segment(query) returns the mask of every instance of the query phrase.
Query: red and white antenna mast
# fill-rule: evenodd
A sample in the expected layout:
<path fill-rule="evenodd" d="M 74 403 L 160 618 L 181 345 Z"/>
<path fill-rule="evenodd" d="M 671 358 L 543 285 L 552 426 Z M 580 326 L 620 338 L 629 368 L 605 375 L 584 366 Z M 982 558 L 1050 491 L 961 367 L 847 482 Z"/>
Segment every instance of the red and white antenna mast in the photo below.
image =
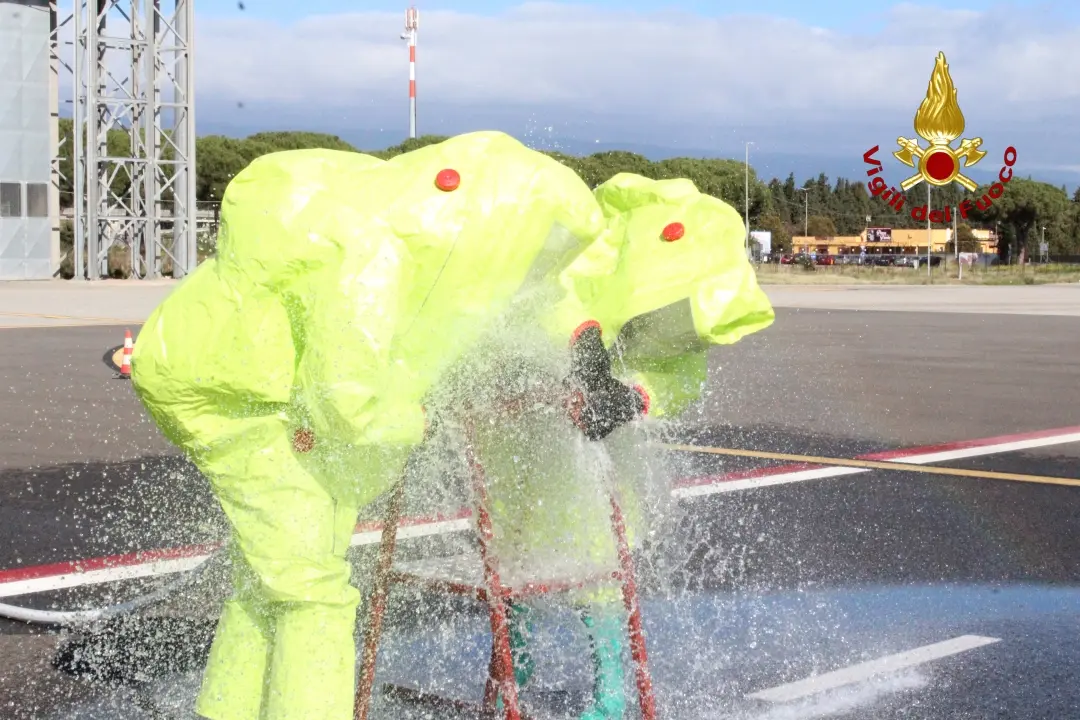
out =
<path fill-rule="evenodd" d="M 405 19 L 405 31 L 400 35 L 401 39 L 408 41 L 409 53 L 409 88 L 410 110 L 410 125 L 409 138 L 416 138 L 416 77 L 415 73 L 416 61 L 416 48 L 418 32 L 418 11 L 414 5 L 406 10 Z"/>

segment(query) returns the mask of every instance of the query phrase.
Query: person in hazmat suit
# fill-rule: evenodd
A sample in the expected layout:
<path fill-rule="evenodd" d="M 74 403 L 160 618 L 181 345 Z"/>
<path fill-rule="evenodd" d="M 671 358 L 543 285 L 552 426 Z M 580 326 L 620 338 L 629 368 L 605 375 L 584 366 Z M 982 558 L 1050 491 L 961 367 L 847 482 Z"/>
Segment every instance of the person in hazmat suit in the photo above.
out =
<path fill-rule="evenodd" d="M 730 205 L 702 193 L 689 180 L 656 180 L 622 173 L 594 190 L 605 217 L 606 230 L 560 274 L 561 299 L 540 313 L 540 325 L 563 328 L 579 317 L 589 318 L 574 332 L 569 361 L 579 387 L 618 382 L 635 387 L 644 400 L 640 413 L 660 420 L 676 418 L 699 398 L 706 381 L 708 348 L 731 343 L 771 325 L 775 315 L 744 252 L 744 221 Z M 584 426 L 585 440 L 560 413 L 534 405 L 530 411 L 482 426 L 478 455 L 492 487 L 492 515 L 497 528 L 496 544 L 499 560 L 528 582 L 601 575 L 619 567 L 605 479 L 613 479 L 632 545 L 636 545 L 652 514 L 670 500 L 670 487 L 664 483 L 663 464 L 650 449 L 638 423 Z M 615 720 L 624 716 L 623 640 L 627 637 L 627 622 L 618 588 L 607 584 L 572 594 L 590 642 L 594 674 L 593 698 L 580 720 Z M 511 603 L 511 641 L 517 683 L 524 686 L 533 673 L 534 661 L 527 645 L 535 614 L 527 604 Z M 560 374 L 548 371 L 547 382 L 553 382 Z"/>
<path fill-rule="evenodd" d="M 589 188 L 570 169 L 498 132 L 467 134 L 384 161 L 362 154 L 320 150 L 286 151 L 258 158 L 232 180 L 224 194 L 217 254 L 184 280 L 152 314 L 137 337 L 132 359 L 134 388 L 163 433 L 187 454 L 207 478 L 231 525 L 234 590 L 220 617 L 195 712 L 210 720 L 348 720 L 352 716 L 355 663 L 353 632 L 359 600 L 346 555 L 359 511 L 399 479 L 409 453 L 425 436 L 424 396 L 532 281 L 556 275 L 603 230 L 603 216 Z M 548 327 L 567 336 L 580 320 L 568 315 Z"/>

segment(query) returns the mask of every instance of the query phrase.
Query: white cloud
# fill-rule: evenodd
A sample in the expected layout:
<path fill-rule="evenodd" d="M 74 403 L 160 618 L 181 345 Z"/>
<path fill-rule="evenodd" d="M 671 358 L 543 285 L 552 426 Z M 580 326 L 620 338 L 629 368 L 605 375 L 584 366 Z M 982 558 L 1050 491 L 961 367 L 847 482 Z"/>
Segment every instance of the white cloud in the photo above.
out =
<path fill-rule="evenodd" d="M 876 143 L 887 156 L 897 135 L 912 134 L 911 119 L 924 94 L 938 49 L 946 52 L 970 135 L 981 136 L 995 163 L 1005 145 L 1017 145 L 1025 167 L 1076 175 L 1077 138 L 1074 129 L 1080 121 L 1080 74 L 1068 70 L 1080 65 L 1080 27 L 1044 12 L 1000 6 L 988 11 L 939 11 L 909 4 L 884 13 L 880 31 L 842 32 L 763 15 L 709 18 L 673 11 L 638 13 L 552 3 L 526 3 L 495 17 L 449 12 L 422 12 L 418 67 L 420 132 L 447 133 L 500 127 L 539 147 L 568 147 L 561 140 L 652 146 L 741 157 L 745 140 L 755 140 L 751 161 L 766 175 L 829 169 L 829 175 L 858 176 L 863 170 L 861 153 Z M 197 120 L 201 133 L 245 134 L 263 129 L 310 129 L 341 134 L 361 147 L 381 147 L 401 141 L 407 126 L 407 56 L 400 13 L 360 12 L 311 16 L 291 24 L 243 16 L 232 19 L 200 16 L 196 24 Z M 108 62 L 119 79 L 127 76 L 127 56 L 115 51 Z M 61 75 L 63 97 L 70 96 L 70 77 Z"/>
<path fill-rule="evenodd" d="M 761 17 L 703 18 L 669 11 L 645 14 L 549 3 L 527 3 L 495 17 L 435 11 L 422 14 L 418 51 L 420 90 L 425 105 L 523 106 L 608 114 L 629 112 L 669 124 L 679 120 L 748 122 L 766 113 L 807 121 L 838 121 L 851 113 L 912 113 L 923 95 L 936 51 L 945 50 L 965 115 L 1030 116 L 1044 101 L 1080 111 L 1080 74 L 1065 70 L 1080 65 L 1080 28 L 1014 8 L 945 12 L 908 5 L 893 10 L 882 33 L 856 35 L 817 29 L 784 19 Z M 256 20 L 200 20 L 198 24 L 199 94 L 206 98 L 310 104 L 312 108 L 356 107 L 402 97 L 406 87 L 406 57 L 399 13 L 356 13 L 310 17 L 289 26 Z"/>

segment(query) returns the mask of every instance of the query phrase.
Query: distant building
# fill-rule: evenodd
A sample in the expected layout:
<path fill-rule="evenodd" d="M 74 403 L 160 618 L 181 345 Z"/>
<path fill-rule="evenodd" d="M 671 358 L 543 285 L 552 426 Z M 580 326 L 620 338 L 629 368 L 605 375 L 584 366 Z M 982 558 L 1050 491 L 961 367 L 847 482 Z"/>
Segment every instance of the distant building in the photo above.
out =
<path fill-rule="evenodd" d="M 792 241 L 793 252 L 797 254 L 836 255 L 852 254 L 925 255 L 927 251 L 927 228 L 869 228 L 858 235 L 826 237 L 793 236 Z M 952 228 L 931 228 L 929 237 L 932 253 L 943 253 L 953 250 L 947 246 L 952 240 Z M 973 233 L 980 244 L 980 253 L 997 253 L 997 238 L 992 230 L 973 229 Z"/>
<path fill-rule="evenodd" d="M 750 232 L 751 239 L 757 241 L 760 248 L 760 255 L 770 255 L 772 251 L 772 235 L 771 231 L 754 230 Z"/>

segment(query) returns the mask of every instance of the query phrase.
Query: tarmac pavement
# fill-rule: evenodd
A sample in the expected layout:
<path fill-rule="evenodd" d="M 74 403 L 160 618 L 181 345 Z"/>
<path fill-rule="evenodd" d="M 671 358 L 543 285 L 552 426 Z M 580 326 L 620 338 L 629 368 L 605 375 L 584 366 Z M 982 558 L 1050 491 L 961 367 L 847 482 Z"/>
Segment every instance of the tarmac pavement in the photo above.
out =
<path fill-rule="evenodd" d="M 1078 714 L 1077 653 L 1065 632 L 1080 610 L 1080 517 L 1077 488 L 925 473 L 869 470 L 861 474 L 721 492 L 683 505 L 680 523 L 642 570 L 654 609 L 657 662 L 665 693 L 683 692 L 679 673 L 697 678 L 697 699 L 668 702 L 682 717 L 841 718 L 943 717 L 1062 718 Z M 885 450 L 1080 425 L 1074 390 L 1080 386 L 1080 292 L 1070 286 L 809 288 L 767 287 L 779 311 L 774 327 L 713 354 L 709 394 L 680 440 L 709 446 L 842 458 Z M 97 282 L 76 286 L 41 283 L 32 288 L 0 286 L 0 324 L 20 325 L 0 332 L 0 570 L 213 540 L 223 527 L 203 480 L 157 433 L 124 380 L 115 380 L 101 359 L 171 286 Z M 12 707 L 13 717 L 141 717 L 113 691 L 46 670 L 57 636 L 28 635 L 26 626 L 0 623 L 0 653 L 16 660 L 0 670 L 0 707 Z M 865 660 L 972 633 L 1001 641 L 925 665 L 786 704 L 747 699 L 746 694 Z M 1079 478 L 1080 442 L 936 462 L 942 467 Z M 46 608 L 115 601 L 139 591 L 133 584 L 119 584 L 9 598 L 0 601 Z M 728 473 L 777 465 L 768 461 L 689 453 L 678 456 L 681 475 Z M 420 657 L 406 627 L 384 672 L 418 678 Z M 669 624 L 705 617 L 693 638 Z M 711 680 L 684 667 L 696 652 Z M 665 611 L 662 598 L 672 593 L 683 606 Z"/>

